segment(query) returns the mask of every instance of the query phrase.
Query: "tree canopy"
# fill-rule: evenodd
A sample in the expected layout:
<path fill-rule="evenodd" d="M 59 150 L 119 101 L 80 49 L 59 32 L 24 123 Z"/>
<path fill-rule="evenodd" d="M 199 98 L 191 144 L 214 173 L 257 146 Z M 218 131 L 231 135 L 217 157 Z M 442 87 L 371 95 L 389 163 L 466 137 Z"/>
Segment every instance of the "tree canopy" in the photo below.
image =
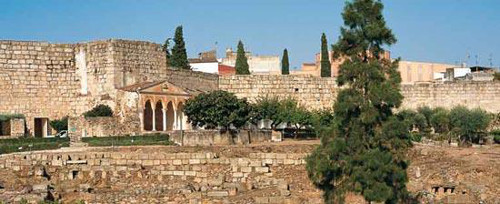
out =
<path fill-rule="evenodd" d="M 251 109 L 245 99 L 238 99 L 234 94 L 224 91 L 219 90 L 207 93 L 202 93 L 187 101 L 184 108 L 184 112 L 187 116 L 189 122 L 195 126 L 204 127 L 208 129 L 214 129 L 219 127 L 227 131 L 232 125 L 236 128 L 243 127 L 249 119 Z"/>
<path fill-rule="evenodd" d="M 321 40 L 321 62 L 320 60 L 321 77 L 331 77 L 331 65 L 330 61 L 329 56 L 327 41 L 325 33 L 322 33 Z"/>
<path fill-rule="evenodd" d="M 407 198 L 406 184 L 407 180 L 406 169 L 408 165 L 405 156 L 407 148 L 411 146 L 408 131 L 408 124 L 393 115 L 392 109 L 400 106 L 403 97 L 400 92 L 400 75 L 397 69 L 399 60 L 393 61 L 383 58 L 384 46 L 389 46 L 395 43 L 396 39 L 391 30 L 386 27 L 384 18 L 382 14 L 383 6 L 380 1 L 372 0 L 356 0 L 346 2 L 342 15 L 344 22 L 338 42 L 332 46 L 336 58 L 343 57 L 344 61 L 340 66 L 337 81 L 338 86 L 343 88 L 339 91 L 334 107 L 334 118 L 332 134 L 322 136 L 322 143 L 307 159 L 307 168 L 309 177 L 317 187 L 324 191 L 324 198 L 326 203 L 343 203 L 345 192 L 355 192 L 363 196 L 365 200 L 370 201 L 390 203 L 400 203 Z"/>
<path fill-rule="evenodd" d="M 284 49 L 283 54 L 282 60 L 281 65 L 282 63 L 282 75 L 288 75 L 289 73 L 289 62 L 288 53 L 287 49 Z"/>
<path fill-rule="evenodd" d="M 175 31 L 174 44 L 175 42 L 175 44 L 171 51 L 172 53 L 170 60 L 171 58 L 169 65 L 176 68 L 185 69 L 190 69 L 190 66 L 187 57 L 187 53 L 183 36 L 183 28 L 182 26 L 178 26 Z"/>
<path fill-rule="evenodd" d="M 165 41 L 165 42 L 162 46 L 163 53 L 164 51 L 166 55 L 166 62 L 168 68 L 170 65 L 171 54 L 170 51 L 170 44 L 171 38 L 167 38 Z"/>
<path fill-rule="evenodd" d="M 245 54 L 244 46 L 241 40 L 238 42 L 237 49 L 237 56 L 235 65 L 236 73 L 236 74 L 241 75 L 248 75 L 250 74 L 249 67 L 246 55 Z"/>

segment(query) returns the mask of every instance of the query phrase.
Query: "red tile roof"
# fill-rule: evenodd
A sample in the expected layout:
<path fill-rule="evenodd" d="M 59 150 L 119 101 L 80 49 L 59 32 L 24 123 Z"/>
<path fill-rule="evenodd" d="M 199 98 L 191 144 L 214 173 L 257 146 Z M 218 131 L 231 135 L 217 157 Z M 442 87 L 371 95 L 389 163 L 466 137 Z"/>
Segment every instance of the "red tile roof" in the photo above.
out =
<path fill-rule="evenodd" d="M 218 69 L 219 75 L 225 76 L 230 75 L 235 75 L 236 73 L 235 67 L 230 66 L 221 64 L 219 64 Z"/>

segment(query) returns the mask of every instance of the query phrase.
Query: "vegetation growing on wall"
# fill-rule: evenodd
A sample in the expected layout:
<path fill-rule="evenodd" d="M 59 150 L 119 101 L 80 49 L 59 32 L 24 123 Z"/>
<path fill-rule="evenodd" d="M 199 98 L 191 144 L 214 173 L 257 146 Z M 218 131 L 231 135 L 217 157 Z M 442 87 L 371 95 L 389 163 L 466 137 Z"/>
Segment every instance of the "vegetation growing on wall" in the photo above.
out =
<path fill-rule="evenodd" d="M 11 119 L 25 119 L 25 116 L 22 114 L 0 114 L 0 121 L 7 121 Z"/>
<path fill-rule="evenodd" d="M 113 116 L 113 112 L 111 108 L 107 105 L 100 104 L 100 105 L 95 106 L 94 108 L 82 114 L 86 117 L 111 117 Z"/>
<path fill-rule="evenodd" d="M 63 117 L 63 118 L 50 121 L 50 123 L 51 127 L 55 129 L 58 132 L 60 132 L 64 130 L 68 130 L 68 116 Z"/>

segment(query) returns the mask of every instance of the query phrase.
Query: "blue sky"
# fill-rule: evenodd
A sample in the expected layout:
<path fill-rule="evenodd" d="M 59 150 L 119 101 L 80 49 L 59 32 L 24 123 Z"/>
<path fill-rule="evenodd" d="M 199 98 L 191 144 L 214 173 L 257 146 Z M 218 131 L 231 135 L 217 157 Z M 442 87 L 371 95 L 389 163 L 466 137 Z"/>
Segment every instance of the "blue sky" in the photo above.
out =
<path fill-rule="evenodd" d="M 112 38 L 120 38 L 151 41 L 160 43 L 172 36 L 177 25 L 183 25 L 189 57 L 195 57 L 199 52 L 215 48 L 216 41 L 219 57 L 223 55 L 225 48 L 234 47 L 240 38 L 249 50 L 258 55 L 281 55 L 283 49 L 288 48 L 292 67 L 300 67 L 301 63 L 314 61 L 314 54 L 320 50 L 320 37 L 322 32 L 326 32 L 330 45 L 337 39 L 342 20 L 340 15 L 345 1 L 339 0 L 190 0 L 163 1 L 141 0 L 0 0 L 0 39 L 47 41 L 57 43 L 70 43 Z M 500 1 L 496 0 L 384 0 L 385 8 L 384 12 L 388 26 L 392 28 L 398 39 L 398 43 L 390 48 L 393 57 L 400 57 L 409 60 L 455 63 L 461 60 L 466 60 L 467 53 L 470 53 L 469 64 L 475 65 L 477 54 L 481 65 L 489 65 L 490 54 L 494 66 L 500 66 Z"/>

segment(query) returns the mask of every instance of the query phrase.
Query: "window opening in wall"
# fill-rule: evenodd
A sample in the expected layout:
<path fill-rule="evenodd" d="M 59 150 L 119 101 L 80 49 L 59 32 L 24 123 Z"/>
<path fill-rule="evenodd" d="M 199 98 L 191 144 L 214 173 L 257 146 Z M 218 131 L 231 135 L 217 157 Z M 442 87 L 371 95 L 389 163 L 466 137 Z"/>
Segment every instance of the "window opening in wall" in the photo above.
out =
<path fill-rule="evenodd" d="M 34 132 L 34 136 L 37 137 L 47 137 L 49 134 L 50 128 L 48 127 L 49 119 L 47 118 L 35 118 L 34 121 L 34 127 L 35 125 Z"/>
<path fill-rule="evenodd" d="M 294 91 L 297 92 L 299 91 L 299 88 L 295 88 Z"/>
<path fill-rule="evenodd" d="M 73 171 L 72 172 L 72 179 L 77 179 L 79 172 L 75 170 Z"/>

